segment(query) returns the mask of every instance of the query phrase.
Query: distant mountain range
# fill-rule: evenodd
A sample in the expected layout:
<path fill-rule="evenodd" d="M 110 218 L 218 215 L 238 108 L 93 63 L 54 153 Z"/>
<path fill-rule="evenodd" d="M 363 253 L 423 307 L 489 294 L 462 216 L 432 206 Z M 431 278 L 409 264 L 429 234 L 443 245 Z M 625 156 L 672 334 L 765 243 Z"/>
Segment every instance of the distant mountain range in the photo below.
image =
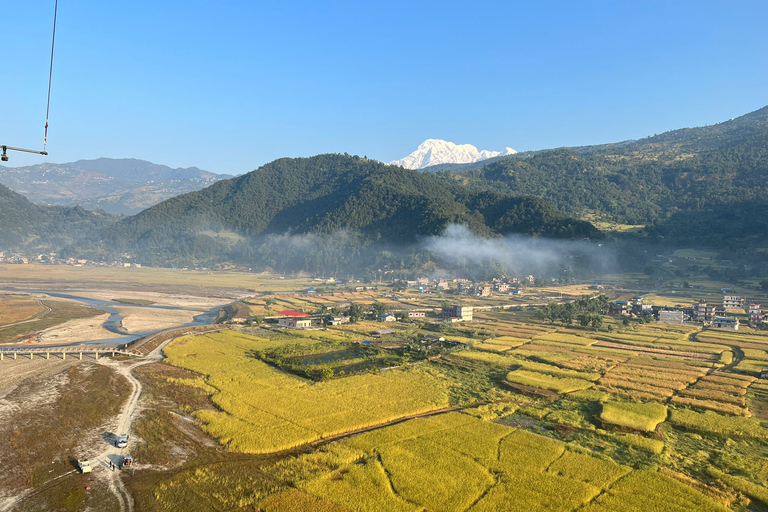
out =
<path fill-rule="evenodd" d="M 392 161 L 389 165 L 395 165 L 410 169 L 419 169 L 442 164 L 460 164 L 473 163 L 495 157 L 512 155 L 517 153 L 514 149 L 507 147 L 501 151 L 478 150 L 475 146 L 468 144 L 457 145 L 451 142 L 438 139 L 429 139 L 424 142 L 412 153 L 403 159 Z"/>
<path fill-rule="evenodd" d="M 464 224 L 477 235 L 492 236 L 514 233 L 546 237 L 581 238 L 603 236 L 588 220 L 645 225 L 645 229 L 627 236 L 644 241 L 739 249 L 750 255 L 750 265 L 768 259 L 764 253 L 753 249 L 764 247 L 768 221 L 768 115 L 767 107 L 713 126 L 676 130 L 644 139 L 609 144 L 513 154 L 467 164 L 444 164 L 437 172 L 423 172 L 347 155 L 321 155 L 309 158 L 281 158 L 245 175 L 223 180 L 196 169 L 175 170 L 139 161 L 78 162 L 45 170 L 33 165 L 47 182 L 70 181 L 68 186 L 98 188 L 99 179 L 111 186 L 114 174 L 135 179 L 139 174 L 161 181 L 143 186 L 156 186 L 188 180 L 218 180 L 206 188 L 174 197 L 106 227 L 113 219 L 78 208 L 36 206 L 4 187 L 0 191 L 0 250 L 15 247 L 52 247 L 76 240 L 65 249 L 66 254 L 94 258 L 106 258 L 132 251 L 147 265 L 231 263 L 322 270 L 354 265 L 364 261 L 402 265 L 394 251 L 385 260 L 364 253 L 374 242 L 379 247 L 408 246 L 421 236 L 439 234 L 449 224 Z M 16 170 L 0 169 L 0 174 L 15 174 Z"/>
<path fill-rule="evenodd" d="M 118 159 L 100 158 L 93 160 L 80 160 L 72 163 L 58 164 L 47 163 L 22 167 L 0 167 L 0 183 L 23 195 L 36 204 L 73 206 L 78 205 L 91 210 L 102 209 L 109 213 L 120 214 L 133 214 L 171 197 L 203 188 L 219 180 L 232 177 L 228 175 L 220 175 L 196 168 L 176 169 L 137 159 Z"/>

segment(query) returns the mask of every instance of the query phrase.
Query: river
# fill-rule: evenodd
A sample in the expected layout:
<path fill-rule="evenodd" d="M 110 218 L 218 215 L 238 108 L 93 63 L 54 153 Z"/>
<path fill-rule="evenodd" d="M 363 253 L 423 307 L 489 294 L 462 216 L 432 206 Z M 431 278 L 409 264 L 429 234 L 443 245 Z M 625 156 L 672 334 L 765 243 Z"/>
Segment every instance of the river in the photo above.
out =
<path fill-rule="evenodd" d="M 0 350 L 7 350 L 15 348 L 57 348 L 91 344 L 118 345 L 128 343 L 143 337 L 169 329 L 166 328 L 135 333 L 129 333 L 120 325 L 124 317 L 117 307 L 155 309 L 190 310 L 190 308 L 156 305 L 142 305 L 126 304 L 46 290 L 24 290 L 14 289 L 8 291 L 36 294 L 45 294 L 51 297 L 73 300 L 87 306 L 107 312 L 109 316 L 102 325 L 104 329 L 122 336 L 108 339 L 95 340 L 66 344 L 48 345 L 28 344 L 12 346 L 0 346 Z M 170 328 L 175 328 L 211 324 L 217 317 L 221 308 L 217 307 L 208 311 L 201 311 L 200 315 L 195 315 L 192 322 L 178 325 Z"/>

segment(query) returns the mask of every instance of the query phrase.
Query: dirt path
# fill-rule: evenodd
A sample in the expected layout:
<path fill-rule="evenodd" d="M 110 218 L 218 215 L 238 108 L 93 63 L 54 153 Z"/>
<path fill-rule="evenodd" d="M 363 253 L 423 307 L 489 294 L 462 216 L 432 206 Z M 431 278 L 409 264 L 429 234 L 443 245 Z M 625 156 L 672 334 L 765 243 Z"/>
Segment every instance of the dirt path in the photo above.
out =
<path fill-rule="evenodd" d="M 159 362 L 163 360 L 162 348 L 176 338 L 172 338 L 162 343 L 140 360 L 132 360 L 128 362 L 119 362 L 109 359 L 101 359 L 99 363 L 109 366 L 112 370 L 121 375 L 132 385 L 132 391 L 123 408 L 118 419 L 115 435 L 129 434 L 143 389 L 142 383 L 132 375 L 133 370 L 139 366 Z M 119 449 L 112 442 L 109 448 L 96 457 L 99 464 L 108 470 L 106 476 L 110 488 L 118 500 L 121 511 L 134 512 L 134 502 L 132 497 L 120 477 L 120 471 L 115 468 L 122 462 L 124 454 L 130 453 L 128 448 Z M 129 438 L 129 448 L 131 443 Z"/>

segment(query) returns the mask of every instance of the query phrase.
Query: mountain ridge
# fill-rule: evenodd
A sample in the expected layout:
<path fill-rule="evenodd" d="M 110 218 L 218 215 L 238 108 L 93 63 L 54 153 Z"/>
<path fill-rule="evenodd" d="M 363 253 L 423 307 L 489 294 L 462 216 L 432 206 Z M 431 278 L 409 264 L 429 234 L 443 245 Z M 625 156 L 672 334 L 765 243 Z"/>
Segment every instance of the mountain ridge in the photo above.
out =
<path fill-rule="evenodd" d="M 118 159 L 100 158 L 93 160 L 82 160 L 61 164 L 46 163 L 20 167 L 0 167 L 0 183 L 23 195 L 36 204 L 71 206 L 79 205 L 87 209 L 96 210 L 102 209 L 113 214 L 133 214 L 170 197 L 203 188 L 218 180 L 232 177 L 228 175 L 220 175 L 194 167 L 173 169 L 167 166 L 136 159 Z"/>
<path fill-rule="evenodd" d="M 287 235 L 333 238 L 337 233 L 348 233 L 358 252 L 374 242 L 396 246 L 415 243 L 419 236 L 440 234 L 448 224 L 464 224 L 479 235 L 490 236 L 512 233 L 564 238 L 600 237 L 601 233 L 589 223 L 566 217 L 542 199 L 501 194 L 491 191 L 473 192 L 439 180 L 435 176 L 355 156 L 327 154 L 306 158 L 282 158 L 236 178 L 219 181 L 205 189 L 172 198 L 119 222 L 71 250 L 95 258 L 118 252 L 133 252 L 149 264 L 214 262 L 226 259 L 243 263 L 256 254 L 270 249 L 264 237 Z"/>

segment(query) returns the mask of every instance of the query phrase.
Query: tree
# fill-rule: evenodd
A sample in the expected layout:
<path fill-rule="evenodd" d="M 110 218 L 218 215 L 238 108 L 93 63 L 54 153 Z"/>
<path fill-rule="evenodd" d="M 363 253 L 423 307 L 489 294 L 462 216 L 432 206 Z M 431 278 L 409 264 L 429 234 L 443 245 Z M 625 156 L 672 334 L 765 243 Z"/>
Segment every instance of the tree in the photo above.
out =
<path fill-rule="evenodd" d="M 596 330 L 602 327 L 603 325 L 603 319 L 601 315 L 597 314 L 596 314 L 592 316 L 591 321 L 591 326 Z"/>
<path fill-rule="evenodd" d="M 355 323 L 365 315 L 365 309 L 361 305 L 354 303 L 350 303 L 347 313 L 350 318 L 350 322 Z"/>
<path fill-rule="evenodd" d="M 377 302 L 374 302 L 372 306 L 372 310 L 374 317 L 377 317 L 388 312 L 389 307 L 385 304 Z"/>

